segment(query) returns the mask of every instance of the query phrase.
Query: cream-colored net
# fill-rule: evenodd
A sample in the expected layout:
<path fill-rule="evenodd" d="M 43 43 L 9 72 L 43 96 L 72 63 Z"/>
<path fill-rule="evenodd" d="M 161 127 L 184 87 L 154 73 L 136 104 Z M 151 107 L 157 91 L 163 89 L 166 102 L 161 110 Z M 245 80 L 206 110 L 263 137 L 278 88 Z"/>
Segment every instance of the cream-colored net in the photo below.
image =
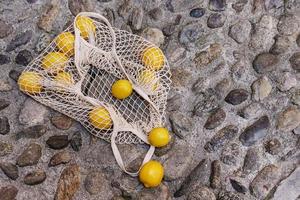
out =
<path fill-rule="evenodd" d="M 116 160 L 123 170 L 132 175 L 138 175 L 126 171 L 116 144 L 148 143 L 147 134 L 152 128 L 163 126 L 167 97 L 171 82 L 168 62 L 159 48 L 139 36 L 112 27 L 104 17 L 98 14 L 85 12 L 76 16 L 74 23 L 61 34 L 32 62 L 25 69 L 18 81 L 20 89 L 36 100 L 80 122 L 90 133 L 111 143 Z M 121 79 L 129 80 L 133 87 L 133 93 L 128 97 L 122 100 L 115 98 L 112 94 L 111 89 L 114 82 Z M 151 146 L 145 158 L 144 163 L 150 159 L 155 148 Z"/>

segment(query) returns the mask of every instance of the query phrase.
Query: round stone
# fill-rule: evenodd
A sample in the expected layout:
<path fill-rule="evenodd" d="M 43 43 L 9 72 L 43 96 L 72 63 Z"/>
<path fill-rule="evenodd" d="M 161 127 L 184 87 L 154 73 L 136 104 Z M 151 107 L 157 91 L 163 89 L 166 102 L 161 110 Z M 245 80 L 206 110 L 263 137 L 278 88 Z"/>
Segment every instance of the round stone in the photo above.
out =
<path fill-rule="evenodd" d="M 203 8 L 195 8 L 190 11 L 190 15 L 191 17 L 198 18 L 202 17 L 205 13 L 205 9 Z"/>
<path fill-rule="evenodd" d="M 106 181 L 104 175 L 102 173 L 98 172 L 92 172 L 88 174 L 84 182 L 84 185 L 86 189 L 89 193 L 93 195 L 98 193 L 101 192 L 101 191 L 103 187 L 103 182 Z"/>
<path fill-rule="evenodd" d="M 21 50 L 16 57 L 15 60 L 16 63 L 24 66 L 28 65 L 31 61 L 32 61 L 33 57 L 30 51 L 26 50 Z"/>
<path fill-rule="evenodd" d="M 0 54 L 0 65 L 2 65 L 10 63 L 10 59 L 9 56 L 2 54 Z"/>
<path fill-rule="evenodd" d="M 297 52 L 293 54 L 289 60 L 292 68 L 298 72 L 300 72 L 300 52 Z"/>
<path fill-rule="evenodd" d="M 159 47 L 160 46 L 164 43 L 164 36 L 161 30 L 156 28 L 148 28 L 144 29 L 141 35 L 147 40 L 153 43 L 157 46 Z"/>
<path fill-rule="evenodd" d="M 268 53 L 262 53 L 258 55 L 257 55 L 253 62 L 253 67 L 257 73 L 261 73 L 261 74 L 273 71 L 275 69 L 275 65 L 277 64 L 279 60 L 278 59 L 275 55 Z"/>
<path fill-rule="evenodd" d="M 53 149 L 62 149 L 68 146 L 69 142 L 68 137 L 68 135 L 57 135 L 49 137 L 47 141 L 46 142 L 49 147 Z"/>
<path fill-rule="evenodd" d="M 248 91 L 247 91 L 243 89 L 235 89 L 231 91 L 230 91 L 225 98 L 225 100 L 228 104 L 229 103 L 233 105 L 237 105 L 240 104 L 245 101 L 246 101 L 249 95 Z"/>
<path fill-rule="evenodd" d="M 21 167 L 36 165 L 41 157 L 42 155 L 42 147 L 40 145 L 33 143 L 29 145 L 17 159 L 17 165 Z"/>
<path fill-rule="evenodd" d="M 24 178 L 24 183 L 28 185 L 36 185 L 41 183 L 45 181 L 46 177 L 46 173 L 42 170 L 38 170 L 31 172 L 27 174 Z"/>
<path fill-rule="evenodd" d="M 218 13 L 214 13 L 210 15 L 207 21 L 207 25 L 208 27 L 213 29 L 215 28 L 219 28 L 223 26 L 226 20 L 226 16 L 224 14 Z"/>
<path fill-rule="evenodd" d="M 288 14 L 289 15 L 283 15 L 281 16 L 277 25 L 278 32 L 283 35 L 291 35 L 297 32 L 299 28 L 299 23 L 296 16 Z"/>

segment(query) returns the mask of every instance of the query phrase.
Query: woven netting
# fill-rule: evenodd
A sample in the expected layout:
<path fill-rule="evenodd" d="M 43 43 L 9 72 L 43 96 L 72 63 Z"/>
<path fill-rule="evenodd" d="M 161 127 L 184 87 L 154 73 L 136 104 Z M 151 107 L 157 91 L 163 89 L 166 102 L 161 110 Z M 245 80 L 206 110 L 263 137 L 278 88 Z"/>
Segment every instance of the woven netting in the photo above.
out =
<path fill-rule="evenodd" d="M 142 135 L 146 136 L 151 129 L 163 125 L 165 120 L 164 116 L 168 92 L 170 88 L 170 72 L 167 60 L 162 54 L 163 66 L 157 70 L 150 67 L 151 61 L 145 62 L 145 57 L 144 53 L 147 49 L 152 48 L 152 53 L 156 55 L 160 55 L 159 48 L 141 37 L 119 29 L 112 28 L 106 20 L 90 13 L 80 13 L 79 15 L 87 15 L 93 20 L 92 23 L 96 30 L 90 30 L 90 27 L 86 27 L 88 31 L 88 37 L 82 35 L 75 22 L 76 17 L 73 24 L 64 31 L 73 34 L 75 38 L 75 48 L 70 52 L 61 51 L 64 47 L 57 48 L 61 38 L 57 38 L 32 62 L 27 66 L 24 72 L 34 72 L 31 82 L 38 80 L 38 85 L 36 90 L 26 84 L 20 85 L 26 93 L 39 102 L 52 108 L 74 119 L 79 122 L 92 134 L 110 142 L 113 132 L 117 132 L 114 141 L 119 144 L 128 143 L 142 143 L 146 141 L 136 135 Z M 133 86 L 133 93 L 125 99 L 120 100 L 112 96 L 111 88 L 114 82 L 121 79 L 125 79 L 130 81 Z M 93 110 L 100 107 L 109 113 L 99 123 L 103 128 L 95 127 L 91 122 L 90 115 Z M 48 54 L 52 52 L 62 52 L 66 57 L 61 57 Z M 51 67 L 45 67 L 45 58 L 48 56 Z M 112 125 L 104 124 L 108 117 L 112 121 Z M 64 49 L 68 49 L 67 45 Z"/>

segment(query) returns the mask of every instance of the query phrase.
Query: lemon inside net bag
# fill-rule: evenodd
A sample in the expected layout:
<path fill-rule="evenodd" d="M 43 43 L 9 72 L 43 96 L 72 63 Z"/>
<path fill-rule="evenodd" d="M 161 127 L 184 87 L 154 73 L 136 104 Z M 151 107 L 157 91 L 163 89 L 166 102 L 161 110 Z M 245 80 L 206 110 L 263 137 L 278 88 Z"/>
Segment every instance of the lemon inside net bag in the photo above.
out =
<path fill-rule="evenodd" d="M 136 176 L 139 172 L 128 172 L 125 168 L 122 158 L 116 144 L 135 144 L 144 143 L 149 144 L 147 135 L 153 128 L 163 126 L 165 119 L 165 110 L 168 93 L 170 89 L 170 72 L 167 60 L 160 49 L 141 37 L 119 29 L 113 28 L 105 18 L 97 13 L 84 12 L 77 15 L 72 25 L 54 39 L 52 43 L 32 62 L 26 68 L 21 75 L 18 82 L 20 89 L 36 100 L 78 121 L 92 134 L 111 143 L 114 155 L 120 167 L 128 174 Z M 119 80 L 127 80 L 132 85 L 133 91 L 127 98 L 117 99 L 112 94 L 112 85 Z M 143 164 L 149 161 L 155 148 L 151 145 L 144 159 Z"/>

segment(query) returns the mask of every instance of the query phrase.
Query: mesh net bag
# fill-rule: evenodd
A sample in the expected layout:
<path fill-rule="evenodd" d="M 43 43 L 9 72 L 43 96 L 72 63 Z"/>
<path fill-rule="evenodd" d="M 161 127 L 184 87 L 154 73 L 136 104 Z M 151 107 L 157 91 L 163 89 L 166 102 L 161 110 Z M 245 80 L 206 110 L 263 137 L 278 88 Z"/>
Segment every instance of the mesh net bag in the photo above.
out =
<path fill-rule="evenodd" d="M 28 65 L 21 75 L 18 82 L 20 89 L 39 102 L 52 108 L 78 121 L 93 135 L 110 142 L 117 162 L 124 171 L 135 177 L 139 172 L 127 172 L 116 144 L 131 144 L 148 143 L 147 134 L 152 128 L 163 126 L 167 97 L 170 87 L 170 72 L 167 60 L 159 48 L 139 36 L 112 27 L 106 18 L 96 13 L 84 12 L 77 15 L 72 25 L 54 39 L 52 43 L 34 60 Z M 121 100 L 114 97 L 111 90 L 113 84 L 120 79 L 128 80 L 132 84 L 133 92 L 129 97 Z M 149 161 L 155 150 L 151 144 L 142 164 Z"/>

